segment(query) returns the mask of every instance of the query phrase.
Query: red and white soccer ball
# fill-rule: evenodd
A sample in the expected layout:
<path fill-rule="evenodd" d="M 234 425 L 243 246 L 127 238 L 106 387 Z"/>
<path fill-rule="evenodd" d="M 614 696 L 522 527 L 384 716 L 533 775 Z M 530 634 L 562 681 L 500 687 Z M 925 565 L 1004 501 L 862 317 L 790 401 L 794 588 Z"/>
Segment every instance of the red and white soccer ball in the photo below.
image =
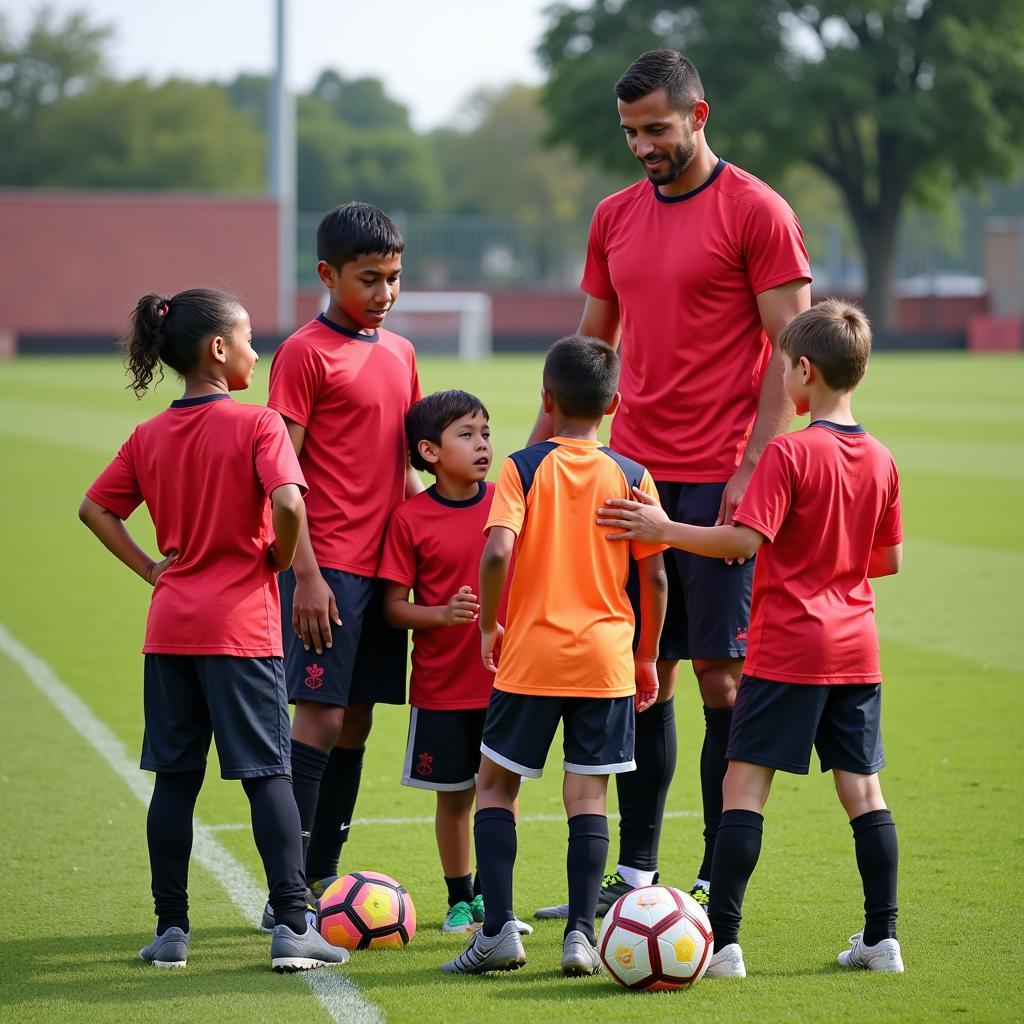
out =
<path fill-rule="evenodd" d="M 332 882 L 324 891 L 318 903 L 319 931 L 329 943 L 352 950 L 363 949 L 402 948 L 413 938 L 416 928 L 416 912 L 410 896 L 403 886 L 392 878 L 380 873 L 365 871 L 350 873 Z"/>
<path fill-rule="evenodd" d="M 663 991 L 689 987 L 703 976 L 713 952 L 713 937 L 707 914 L 688 894 L 667 886 L 645 886 L 633 890 L 622 896 L 610 909 L 604 918 L 598 939 L 598 950 L 608 972 L 621 986 L 638 991 Z"/>

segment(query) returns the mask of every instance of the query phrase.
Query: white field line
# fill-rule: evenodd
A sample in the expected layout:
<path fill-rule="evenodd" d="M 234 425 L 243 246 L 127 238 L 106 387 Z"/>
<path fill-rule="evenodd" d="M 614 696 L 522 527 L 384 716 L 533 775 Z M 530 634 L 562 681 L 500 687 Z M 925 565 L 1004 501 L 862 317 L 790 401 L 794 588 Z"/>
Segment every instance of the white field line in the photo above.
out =
<path fill-rule="evenodd" d="M 16 640 L 4 626 L 0 623 L 0 650 L 22 668 L 28 678 L 144 805 L 148 805 L 152 791 L 151 779 L 139 769 L 121 742 L 74 691 L 59 679 L 50 665 Z M 212 829 L 196 819 L 194 823 L 193 858 L 212 874 L 247 920 L 258 925 L 266 899 L 266 883 L 259 881 L 214 838 Z M 336 969 L 324 968 L 302 973 L 302 978 L 334 1021 L 364 1024 L 385 1024 L 380 1009 L 361 995 L 354 982 Z"/>
<path fill-rule="evenodd" d="M 400 826 L 414 824 L 433 825 L 435 821 L 434 816 L 410 816 L 408 817 L 385 817 L 357 818 L 352 820 L 352 827 L 361 826 L 375 827 L 380 826 Z M 566 822 L 565 814 L 540 813 L 520 816 L 519 822 Z M 208 832 L 246 831 L 251 829 L 250 823 L 225 823 L 205 826 Z M 664 819 L 694 818 L 701 817 L 701 812 L 689 810 L 680 810 L 664 812 Z M 608 814 L 609 820 L 618 820 L 620 816 L 617 812 L 612 812 Z"/>

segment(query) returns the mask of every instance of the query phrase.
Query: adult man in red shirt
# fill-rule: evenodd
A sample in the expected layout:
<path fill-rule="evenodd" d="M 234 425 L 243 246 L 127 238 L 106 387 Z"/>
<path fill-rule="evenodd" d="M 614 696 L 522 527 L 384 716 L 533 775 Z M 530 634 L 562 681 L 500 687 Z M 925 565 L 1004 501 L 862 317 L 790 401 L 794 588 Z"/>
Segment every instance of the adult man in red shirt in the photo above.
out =
<path fill-rule="evenodd" d="M 593 218 L 582 287 L 587 296 L 579 332 L 622 346 L 621 406 L 612 426 L 611 446 L 650 468 L 666 511 L 675 520 L 706 526 L 730 521 L 766 442 L 787 428 L 793 411 L 783 389 L 783 362 L 774 342 L 788 322 L 810 305 L 810 268 L 798 221 L 785 201 L 761 181 L 716 156 L 703 133 L 710 111 L 693 63 L 673 50 L 655 50 L 637 57 L 616 84 L 620 122 L 631 150 L 643 166 L 648 178 L 600 202 Z M 659 652 L 660 702 L 637 721 L 636 772 L 617 777 L 621 821 L 618 871 L 606 876 L 597 912 L 602 913 L 624 892 L 655 879 L 663 808 L 677 759 L 673 697 L 679 659 L 691 659 L 704 706 L 706 730 L 701 762 L 706 848 L 692 893 L 706 905 L 714 841 L 721 815 L 725 754 L 749 625 L 752 566 L 677 552 L 665 561 L 669 576 L 669 606 Z M 530 440 L 547 438 L 550 425 L 542 414 Z M 538 910 L 538 917 L 562 916 L 560 907 Z"/>

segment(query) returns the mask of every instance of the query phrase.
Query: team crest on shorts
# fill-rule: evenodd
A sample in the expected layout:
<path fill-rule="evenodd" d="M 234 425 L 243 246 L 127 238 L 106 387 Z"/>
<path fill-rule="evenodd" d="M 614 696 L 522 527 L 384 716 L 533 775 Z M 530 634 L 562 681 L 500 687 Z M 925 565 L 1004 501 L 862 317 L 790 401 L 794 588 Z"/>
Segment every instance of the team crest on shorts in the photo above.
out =
<path fill-rule="evenodd" d="M 313 690 L 318 689 L 324 684 L 325 669 L 316 663 L 306 666 L 306 677 L 304 681 L 306 687 Z"/>
<path fill-rule="evenodd" d="M 432 768 L 433 756 L 425 752 L 419 754 L 419 760 L 416 766 L 416 773 L 422 776 L 430 776 L 432 773 Z"/>

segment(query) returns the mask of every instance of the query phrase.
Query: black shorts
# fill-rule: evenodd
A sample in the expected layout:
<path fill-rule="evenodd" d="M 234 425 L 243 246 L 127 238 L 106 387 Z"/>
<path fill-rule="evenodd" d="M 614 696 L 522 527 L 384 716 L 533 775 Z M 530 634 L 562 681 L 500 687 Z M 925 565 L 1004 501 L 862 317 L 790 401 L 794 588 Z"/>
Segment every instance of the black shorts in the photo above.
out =
<path fill-rule="evenodd" d="M 527 695 L 496 690 L 491 693 L 480 751 L 492 761 L 527 778 L 540 778 L 558 723 L 563 721 L 563 770 L 583 775 L 611 775 L 635 770 L 634 753 L 634 705 L 632 696 L 613 698 L 581 698 Z"/>
<path fill-rule="evenodd" d="M 389 626 L 383 615 L 383 581 L 328 568 L 321 570 L 322 575 L 334 593 L 342 626 L 331 625 L 332 647 L 319 654 L 314 650 L 306 651 L 291 624 L 295 577 L 291 570 L 279 575 L 288 695 L 292 703 L 301 700 L 326 703 L 342 707 L 360 703 L 404 704 L 407 663 L 407 632 Z"/>
<path fill-rule="evenodd" d="M 402 785 L 438 791 L 461 791 L 473 788 L 480 761 L 480 752 L 486 708 L 446 710 L 421 709 L 414 707 L 410 711 L 409 731 L 402 780 Z"/>
<path fill-rule="evenodd" d="M 812 745 L 817 751 L 823 772 L 835 769 L 863 775 L 874 774 L 885 766 L 880 729 L 881 705 L 881 684 L 810 685 L 771 681 L 743 675 L 733 714 L 726 758 L 762 765 L 795 774 L 808 774 Z"/>
<path fill-rule="evenodd" d="M 669 548 L 664 554 L 668 585 L 667 611 L 661 637 L 659 657 L 666 660 L 732 659 L 745 657 L 749 622 L 754 560 L 750 558 L 741 565 Z M 655 482 L 663 507 L 673 521 L 702 526 L 713 526 L 718 515 L 725 483 L 697 483 Z M 628 590 L 639 628 L 639 593 L 635 565 L 631 569 Z"/>
<path fill-rule="evenodd" d="M 216 741 L 222 779 L 239 779 L 290 775 L 290 725 L 282 658 L 252 658 L 218 655 L 186 655 L 146 654 L 144 664 L 144 700 L 145 722 L 141 769 L 157 772 L 186 772 L 205 768 L 212 735 Z"/>

